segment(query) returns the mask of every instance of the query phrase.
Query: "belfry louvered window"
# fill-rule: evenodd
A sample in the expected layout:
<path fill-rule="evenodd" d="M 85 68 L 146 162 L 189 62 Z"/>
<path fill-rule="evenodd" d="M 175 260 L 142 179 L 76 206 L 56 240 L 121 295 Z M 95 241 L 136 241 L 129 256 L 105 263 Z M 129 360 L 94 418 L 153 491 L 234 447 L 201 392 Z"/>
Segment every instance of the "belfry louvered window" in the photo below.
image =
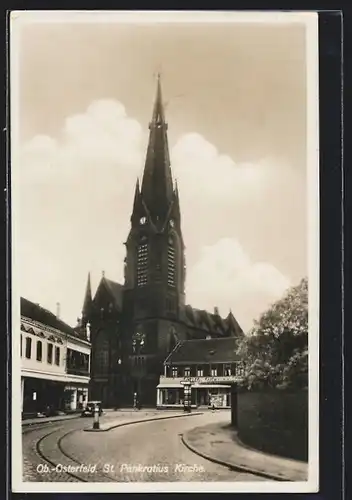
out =
<path fill-rule="evenodd" d="M 174 287 L 175 287 L 176 283 L 176 270 L 175 263 L 176 259 L 175 250 L 172 240 L 170 240 L 168 246 L 168 285 Z"/>
<path fill-rule="evenodd" d="M 138 246 L 137 263 L 137 285 L 139 286 L 143 286 L 147 285 L 148 279 L 148 245 L 147 243 L 143 243 Z"/>

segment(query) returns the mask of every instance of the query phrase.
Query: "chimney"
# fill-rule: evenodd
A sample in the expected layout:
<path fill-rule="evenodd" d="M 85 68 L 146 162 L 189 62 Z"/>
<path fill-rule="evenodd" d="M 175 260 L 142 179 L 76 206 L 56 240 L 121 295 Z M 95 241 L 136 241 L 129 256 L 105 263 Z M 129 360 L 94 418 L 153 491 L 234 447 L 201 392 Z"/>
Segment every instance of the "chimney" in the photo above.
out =
<path fill-rule="evenodd" d="M 57 319 L 60 319 L 60 304 L 58 301 L 56 304 L 56 315 Z"/>
<path fill-rule="evenodd" d="M 216 305 L 214 308 L 214 313 L 215 315 L 219 315 L 219 309 Z"/>

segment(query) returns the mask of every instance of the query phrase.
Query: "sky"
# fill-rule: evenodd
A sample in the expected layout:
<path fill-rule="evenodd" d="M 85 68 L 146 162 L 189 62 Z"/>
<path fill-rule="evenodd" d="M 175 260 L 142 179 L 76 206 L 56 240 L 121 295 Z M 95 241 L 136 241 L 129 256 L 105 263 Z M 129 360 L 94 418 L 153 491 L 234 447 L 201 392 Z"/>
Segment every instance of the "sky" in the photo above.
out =
<path fill-rule="evenodd" d="M 186 299 L 191 305 L 212 311 L 215 305 L 225 317 L 230 308 L 246 332 L 257 318 L 291 286 L 307 275 L 307 216 L 306 38 L 304 24 L 242 23 L 96 23 L 67 22 L 21 24 L 15 55 L 18 66 L 18 114 L 13 125 L 18 127 L 18 177 L 19 200 L 17 252 L 21 295 L 55 312 L 59 301 L 61 318 L 74 325 L 81 312 L 88 271 L 91 275 L 93 293 L 104 271 L 107 278 L 123 282 L 123 262 L 136 178 L 142 175 L 148 134 L 156 88 L 156 73 L 160 71 L 168 124 L 173 176 L 178 182 L 187 267 Z"/>

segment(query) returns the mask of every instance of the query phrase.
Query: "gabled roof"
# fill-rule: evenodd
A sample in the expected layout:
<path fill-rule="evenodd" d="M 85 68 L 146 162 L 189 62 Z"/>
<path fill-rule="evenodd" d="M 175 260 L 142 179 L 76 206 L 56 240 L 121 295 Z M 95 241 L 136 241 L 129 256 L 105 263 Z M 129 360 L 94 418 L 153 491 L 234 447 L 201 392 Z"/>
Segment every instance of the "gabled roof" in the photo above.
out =
<path fill-rule="evenodd" d="M 180 341 L 163 363 L 168 365 L 171 364 L 200 363 L 198 364 L 233 362 L 238 360 L 239 358 L 236 352 L 238 339 L 234 337 L 229 337 L 225 338 L 217 338 Z"/>
<path fill-rule="evenodd" d="M 20 301 L 21 315 L 28 318 L 48 326 L 56 329 L 62 332 L 76 337 L 77 335 L 76 331 L 70 326 L 66 323 L 61 320 L 54 314 L 48 310 L 42 307 L 38 304 L 32 302 L 25 298 L 21 297 Z"/>
<path fill-rule="evenodd" d="M 103 276 L 101 280 L 94 298 L 94 302 L 98 294 L 98 293 L 102 286 L 106 286 L 105 287 L 109 293 L 113 300 L 115 306 L 120 310 L 122 309 L 123 291 L 123 285 L 117 282 L 111 280 Z"/>

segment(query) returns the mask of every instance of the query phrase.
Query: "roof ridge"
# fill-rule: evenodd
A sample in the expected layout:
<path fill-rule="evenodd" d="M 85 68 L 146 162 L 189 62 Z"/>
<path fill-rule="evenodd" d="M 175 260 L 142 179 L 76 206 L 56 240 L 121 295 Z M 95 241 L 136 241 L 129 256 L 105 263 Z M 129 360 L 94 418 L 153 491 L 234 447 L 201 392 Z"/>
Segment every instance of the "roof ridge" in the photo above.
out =
<path fill-rule="evenodd" d="M 35 308 L 36 308 L 45 313 L 50 315 L 56 322 L 60 324 L 70 328 L 72 331 L 75 328 L 60 318 L 54 313 L 48 309 L 42 306 L 38 303 L 36 303 L 26 298 L 21 296 L 20 299 L 25 301 Z M 21 317 L 22 315 L 34 321 L 37 321 L 21 313 Z M 21 306 L 20 309 L 22 309 Z M 46 323 L 41 323 L 44 324 Z"/>

